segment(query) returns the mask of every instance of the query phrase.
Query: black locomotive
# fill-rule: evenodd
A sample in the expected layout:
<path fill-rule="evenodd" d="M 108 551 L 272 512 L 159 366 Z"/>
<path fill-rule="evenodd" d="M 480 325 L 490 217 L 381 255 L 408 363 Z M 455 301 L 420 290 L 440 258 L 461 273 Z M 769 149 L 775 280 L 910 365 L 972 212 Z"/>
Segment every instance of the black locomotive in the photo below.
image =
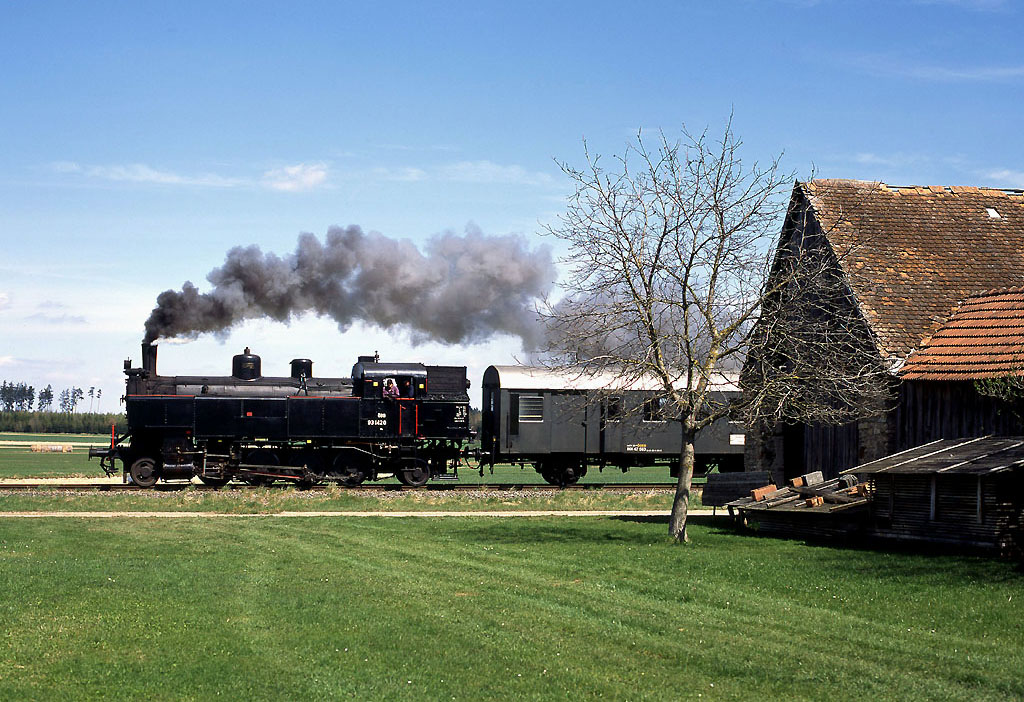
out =
<path fill-rule="evenodd" d="M 151 486 L 161 479 L 187 479 L 197 476 L 207 484 L 220 485 L 234 478 L 262 485 L 280 479 L 306 485 L 329 480 L 350 486 L 392 474 L 408 486 L 422 486 L 433 477 L 455 477 L 460 457 L 470 439 L 468 384 L 465 367 L 383 363 L 375 356 L 360 356 L 349 377 L 314 377 L 310 359 L 294 359 L 289 377 L 263 377 L 260 357 L 248 351 L 233 357 L 232 376 L 161 376 L 156 373 L 157 346 L 143 344 L 141 369 L 125 360 L 127 433 L 112 437 L 110 448 L 89 450 L 110 476 L 117 472 L 115 460 L 121 460 L 123 473 L 139 486 Z"/>

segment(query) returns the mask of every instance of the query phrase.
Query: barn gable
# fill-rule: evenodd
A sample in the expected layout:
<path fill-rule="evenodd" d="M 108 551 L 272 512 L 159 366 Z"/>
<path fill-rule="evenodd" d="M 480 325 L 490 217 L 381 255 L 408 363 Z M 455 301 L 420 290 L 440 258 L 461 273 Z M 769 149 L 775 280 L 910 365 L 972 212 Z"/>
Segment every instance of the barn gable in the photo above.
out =
<path fill-rule="evenodd" d="M 793 198 L 807 199 L 812 219 L 834 249 L 861 310 L 877 338 L 882 355 L 905 358 L 948 317 L 952 308 L 970 295 L 997 287 L 1024 285 L 1024 191 L 968 187 L 899 187 L 877 182 L 846 180 L 814 180 L 796 185 Z"/>

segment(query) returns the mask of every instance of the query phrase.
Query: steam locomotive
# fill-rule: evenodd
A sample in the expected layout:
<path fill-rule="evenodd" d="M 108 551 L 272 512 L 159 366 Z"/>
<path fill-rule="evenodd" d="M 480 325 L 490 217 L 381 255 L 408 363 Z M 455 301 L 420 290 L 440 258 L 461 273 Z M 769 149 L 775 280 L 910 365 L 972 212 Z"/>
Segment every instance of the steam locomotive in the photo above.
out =
<path fill-rule="evenodd" d="M 157 346 L 143 343 L 141 368 L 125 360 L 127 433 L 112 434 L 110 447 L 89 450 L 109 475 L 117 474 L 116 461 L 121 461 L 123 476 L 139 486 L 152 487 L 158 480 L 198 478 L 208 485 L 222 485 L 233 479 L 260 485 L 282 480 L 307 486 L 324 480 L 350 486 L 392 475 L 407 486 L 420 487 L 432 479 L 456 479 L 460 461 L 470 454 L 469 385 L 465 367 L 381 362 L 378 356 L 359 356 L 350 377 L 316 377 L 309 359 L 292 359 L 289 377 L 263 377 L 260 357 L 246 350 L 233 358 L 231 376 L 162 376 L 156 373 Z M 615 378 L 577 375 L 514 366 L 491 366 L 484 373 L 480 467 L 509 462 L 532 466 L 548 483 L 566 485 L 577 482 L 592 466 L 621 468 L 662 463 L 677 471 L 682 439 L 678 421 L 665 416 L 655 388 L 639 383 L 615 390 Z M 743 469 L 743 426 L 724 417 L 698 434 L 695 447 L 698 473 L 713 463 L 722 471 Z M 722 378 L 712 390 L 713 402 L 726 403 L 740 394 L 734 379 Z"/>
<path fill-rule="evenodd" d="M 465 367 L 431 366 L 414 363 L 381 363 L 378 356 L 359 356 L 349 378 L 316 377 L 310 359 L 294 359 L 289 377 L 263 377 L 260 358 L 248 349 L 233 357 L 231 376 L 163 376 L 156 374 L 157 346 L 143 343 L 141 369 L 125 360 L 127 433 L 112 436 L 110 447 L 90 450 L 90 458 L 97 457 L 108 476 L 116 473 L 117 459 L 133 483 L 149 488 L 159 480 L 197 477 L 206 484 L 222 485 L 235 478 L 259 485 L 281 480 L 307 485 L 326 480 L 352 486 L 391 473 L 408 486 L 422 486 L 433 477 L 454 477 L 461 456 L 470 438 L 468 384 Z"/>

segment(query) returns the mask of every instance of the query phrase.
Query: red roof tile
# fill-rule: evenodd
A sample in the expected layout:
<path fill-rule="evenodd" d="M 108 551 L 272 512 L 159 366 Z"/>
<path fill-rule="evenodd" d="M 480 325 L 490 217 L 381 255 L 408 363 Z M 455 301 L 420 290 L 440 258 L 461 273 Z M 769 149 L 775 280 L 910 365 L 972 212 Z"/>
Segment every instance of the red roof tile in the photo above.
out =
<path fill-rule="evenodd" d="M 1024 284 L 1024 191 L 966 187 L 898 187 L 876 182 L 841 180 L 815 180 L 797 185 L 809 200 L 817 222 L 837 253 L 860 308 L 877 336 L 882 355 L 904 358 L 947 319 L 954 306 L 972 294 L 1003 286 Z M 986 324 L 995 325 L 996 317 L 987 317 Z"/>
<path fill-rule="evenodd" d="M 989 291 L 969 297 L 924 345 L 921 350 L 911 354 L 899 375 L 905 380 L 970 380 L 1011 375 L 1024 375 L 1024 287 Z"/>

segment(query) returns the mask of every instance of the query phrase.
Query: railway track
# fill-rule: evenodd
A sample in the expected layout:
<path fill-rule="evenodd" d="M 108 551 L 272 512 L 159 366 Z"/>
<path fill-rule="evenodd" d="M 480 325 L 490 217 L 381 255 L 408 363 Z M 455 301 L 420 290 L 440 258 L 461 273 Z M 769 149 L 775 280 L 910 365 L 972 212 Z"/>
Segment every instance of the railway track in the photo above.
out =
<path fill-rule="evenodd" d="M 396 484 L 367 484 L 356 486 L 320 485 L 304 488 L 283 484 L 269 488 L 241 483 L 215 487 L 191 483 L 160 483 L 153 487 L 145 488 L 130 484 L 116 483 L 44 483 L 27 481 L 0 483 L 0 491 L 20 491 L 39 490 L 105 492 L 179 492 L 187 489 L 206 492 L 242 491 L 264 489 L 292 489 L 306 491 L 325 491 L 333 489 L 356 492 L 362 491 L 411 492 L 422 491 L 437 492 L 496 491 L 584 491 L 591 490 L 618 491 L 641 490 L 674 490 L 675 485 L 668 483 L 594 483 L 576 484 L 563 487 L 545 484 L 504 483 L 500 484 L 429 484 L 423 487 L 414 488 Z"/>

